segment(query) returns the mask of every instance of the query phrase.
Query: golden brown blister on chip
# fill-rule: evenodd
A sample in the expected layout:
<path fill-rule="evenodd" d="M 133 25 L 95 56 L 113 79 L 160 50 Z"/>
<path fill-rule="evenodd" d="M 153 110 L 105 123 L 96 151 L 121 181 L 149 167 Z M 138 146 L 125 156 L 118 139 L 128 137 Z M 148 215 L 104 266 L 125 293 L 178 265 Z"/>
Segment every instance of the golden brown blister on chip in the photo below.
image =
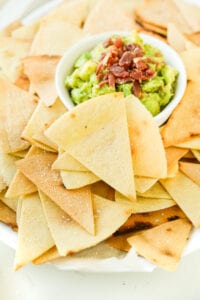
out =
<path fill-rule="evenodd" d="M 128 242 L 136 249 L 136 252 L 158 266 L 170 271 L 174 271 L 177 267 L 184 249 L 188 240 L 190 233 L 192 227 L 190 222 L 185 219 L 177 220 L 163 224 L 154 228 L 147 230 L 139 234 L 132 237 L 128 238 Z"/>

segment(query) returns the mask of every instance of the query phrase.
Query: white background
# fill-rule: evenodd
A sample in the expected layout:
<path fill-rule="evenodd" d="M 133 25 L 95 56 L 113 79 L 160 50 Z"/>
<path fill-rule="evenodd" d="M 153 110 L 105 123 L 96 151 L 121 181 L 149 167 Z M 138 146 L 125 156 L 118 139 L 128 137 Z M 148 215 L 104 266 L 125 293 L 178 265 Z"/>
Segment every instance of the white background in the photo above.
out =
<path fill-rule="evenodd" d="M 142 300 L 200 300 L 200 250 L 184 258 L 181 263 L 177 271 L 172 273 L 157 269 L 152 273 L 131 273 L 109 274 L 102 274 L 86 273 L 63 271 L 58 270 L 51 264 L 40 266 L 29 265 L 15 273 L 13 269 L 14 251 L 10 248 L 0 242 L 0 300 L 80 300 L 127 300 L 131 299 Z M 45 0 L 0 0 L 0 26 L 4 25 L 16 17 L 23 17 L 38 6 L 49 1 Z M 200 0 L 193 0 L 193 2 L 199 3 Z"/>

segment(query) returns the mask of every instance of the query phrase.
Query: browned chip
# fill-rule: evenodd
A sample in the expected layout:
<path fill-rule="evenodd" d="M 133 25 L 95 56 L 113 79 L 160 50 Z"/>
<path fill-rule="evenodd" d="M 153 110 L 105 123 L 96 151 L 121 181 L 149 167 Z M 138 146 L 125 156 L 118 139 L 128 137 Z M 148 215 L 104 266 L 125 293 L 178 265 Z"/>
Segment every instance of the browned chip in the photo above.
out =
<path fill-rule="evenodd" d="M 16 78 L 15 85 L 21 89 L 24 89 L 22 90 L 28 91 L 30 86 L 30 82 L 27 76 L 23 74 L 22 75 L 21 73 L 17 79 Z"/>
<path fill-rule="evenodd" d="M 180 169 L 181 171 L 197 184 L 200 186 L 200 164 L 191 163 L 185 162 L 181 162 L 179 163 Z"/>
<path fill-rule="evenodd" d="M 113 236 L 106 240 L 106 243 L 110 246 L 120 250 L 128 252 L 131 248 L 130 244 L 128 243 L 127 238 L 128 238 L 134 234 L 131 233 L 127 233 L 129 234 L 125 234 L 117 236 Z"/>
<path fill-rule="evenodd" d="M 184 96 L 180 103 L 174 111 L 162 131 L 162 135 L 165 147 L 168 147 L 172 145 L 175 145 L 184 141 L 193 135 L 200 135 L 200 120 L 199 116 L 200 112 L 200 100 L 199 102 L 200 94 L 200 86 L 198 82 L 189 82 Z"/>
<path fill-rule="evenodd" d="M 59 62 L 60 57 L 58 56 L 52 56 L 45 55 L 41 56 L 30 56 L 23 59 L 23 64 L 24 72 L 28 77 L 30 81 L 31 87 L 31 91 L 37 93 L 38 95 L 45 104 L 45 105 L 50 106 L 54 103 L 57 97 L 57 93 L 55 85 L 55 79 L 54 81 L 56 67 L 58 62 Z"/>
<path fill-rule="evenodd" d="M 16 215 L 14 211 L 9 208 L 3 203 L 2 202 L 1 200 L 0 202 L 0 222 L 2 222 L 10 226 L 14 229 L 18 228 L 17 227 L 16 220 Z"/>
<path fill-rule="evenodd" d="M 163 224 L 152 229 L 145 231 L 138 235 L 128 238 L 128 242 L 135 248 L 138 254 L 144 257 L 149 260 L 153 263 L 167 270 L 173 271 L 176 269 L 181 257 L 183 251 L 189 237 L 191 229 L 191 224 L 185 219 L 177 220 Z"/>
<path fill-rule="evenodd" d="M 174 164 L 176 164 L 180 159 L 181 158 L 188 152 L 188 149 L 184 149 L 175 147 L 167 147 L 169 148 L 165 148 L 166 155 L 167 161 L 168 170 L 174 166 Z"/>
<path fill-rule="evenodd" d="M 195 33 L 189 34 L 188 33 L 187 38 L 191 41 L 198 46 L 200 46 L 200 31 Z"/>
<path fill-rule="evenodd" d="M 116 235 L 120 234 L 121 233 L 126 233 L 133 232 L 146 229 L 149 229 L 156 226 L 160 225 L 169 221 L 171 221 L 182 218 L 186 218 L 185 214 L 182 211 L 178 206 L 175 206 L 157 211 L 146 213 L 144 213 L 132 214 L 126 222 L 120 228 L 117 232 Z"/>
<path fill-rule="evenodd" d="M 40 154 L 33 155 L 17 162 L 17 166 L 22 173 L 30 180 L 42 191 L 47 195 L 59 206 L 90 233 L 94 234 L 94 224 L 92 202 L 90 189 L 91 188 L 87 187 L 80 189 L 70 191 L 64 188 L 60 177 L 59 172 L 51 169 L 51 164 L 56 160 L 56 155 L 52 153 L 48 153 L 41 150 Z"/>

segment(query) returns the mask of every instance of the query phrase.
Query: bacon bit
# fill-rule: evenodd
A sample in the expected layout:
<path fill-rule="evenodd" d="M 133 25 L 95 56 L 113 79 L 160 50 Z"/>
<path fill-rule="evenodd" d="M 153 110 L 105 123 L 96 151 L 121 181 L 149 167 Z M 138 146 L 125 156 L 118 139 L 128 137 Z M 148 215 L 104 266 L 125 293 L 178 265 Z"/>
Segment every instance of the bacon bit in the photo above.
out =
<path fill-rule="evenodd" d="M 108 79 L 104 79 L 106 80 L 102 80 L 99 84 L 99 87 L 104 86 L 102 85 L 108 84 Z"/>
<path fill-rule="evenodd" d="M 113 45 L 113 42 L 111 38 L 110 38 L 106 40 L 103 45 L 105 49 L 106 48 L 110 46 Z"/>
<path fill-rule="evenodd" d="M 108 82 L 109 86 L 113 86 L 114 88 L 115 84 L 115 77 L 111 72 L 108 76 Z"/>
<path fill-rule="evenodd" d="M 133 63 L 133 59 L 134 57 L 133 53 L 129 51 L 125 51 L 119 61 L 119 66 L 126 66 L 128 67 Z"/>
<path fill-rule="evenodd" d="M 142 91 L 140 86 L 139 81 L 137 81 L 137 80 L 133 82 L 133 92 L 136 97 L 140 97 Z"/>
<path fill-rule="evenodd" d="M 114 46 L 118 48 L 121 48 L 123 46 L 123 42 L 121 38 L 117 38 L 114 43 Z"/>

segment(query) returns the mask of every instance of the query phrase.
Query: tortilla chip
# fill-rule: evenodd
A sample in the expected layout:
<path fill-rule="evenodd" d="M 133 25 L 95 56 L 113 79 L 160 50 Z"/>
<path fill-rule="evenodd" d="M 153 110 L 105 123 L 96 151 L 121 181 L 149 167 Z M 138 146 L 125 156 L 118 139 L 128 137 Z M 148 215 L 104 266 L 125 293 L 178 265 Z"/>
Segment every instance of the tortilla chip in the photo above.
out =
<path fill-rule="evenodd" d="M 30 82 L 27 76 L 23 74 L 19 74 L 19 75 L 15 81 L 14 84 L 21 89 L 26 90 L 24 91 L 29 91 L 30 83 Z"/>
<path fill-rule="evenodd" d="M 174 3 L 173 0 L 145 0 L 147 1 L 143 1 L 142 5 L 137 8 L 136 11 L 136 20 L 138 19 L 144 21 L 142 22 L 148 23 L 166 30 L 168 24 L 170 23 L 174 23 L 176 27 L 180 29 L 181 32 L 189 33 L 192 31 L 190 27 L 187 23 L 183 18 L 178 9 Z"/>
<path fill-rule="evenodd" d="M 182 52 L 180 54 L 182 60 L 185 66 L 187 74 L 187 78 L 190 80 L 199 82 L 198 81 L 199 79 L 200 67 L 200 47 L 196 47 Z M 191 59 L 192 57 L 192 61 L 196 63 L 191 63 Z"/>
<path fill-rule="evenodd" d="M 56 155 L 52 153 L 48 153 L 41 150 L 40 154 L 36 154 L 21 160 L 17 162 L 17 166 L 22 173 L 30 180 L 43 192 L 47 195 L 59 206 L 84 228 L 89 232 L 93 234 L 94 232 L 94 223 L 92 203 L 90 188 L 86 187 L 81 189 L 73 190 L 70 191 L 65 189 L 62 183 L 61 177 L 57 171 L 51 169 L 51 164 L 55 161 Z"/>
<path fill-rule="evenodd" d="M 167 29 L 156 25 L 143 19 L 141 19 L 140 15 L 136 14 L 136 19 L 137 23 L 141 26 L 146 30 L 150 32 L 152 32 L 158 35 L 165 37 L 167 36 Z"/>
<path fill-rule="evenodd" d="M 199 227 L 200 225 L 200 187 L 191 180 L 181 172 L 178 172 L 178 173 L 175 177 L 163 180 L 161 180 L 161 183 L 184 212 L 192 223 L 193 223 L 194 227 Z"/>
<path fill-rule="evenodd" d="M 151 178 L 145 177 L 135 176 L 135 187 L 137 192 L 142 193 L 143 193 L 150 189 L 150 188 L 159 180 L 155 178 Z"/>
<path fill-rule="evenodd" d="M 29 56 L 22 60 L 24 73 L 28 76 L 29 79 L 31 84 L 31 91 L 37 93 L 40 98 L 45 104 L 46 106 L 50 106 L 56 101 L 57 95 L 57 89 L 56 91 L 54 76 L 55 78 L 55 71 L 58 63 L 60 59 L 60 56 L 51 56 L 45 55 L 41 56 Z"/>
<path fill-rule="evenodd" d="M 0 174 L 0 192 L 2 192 L 7 186 L 7 185 L 2 176 Z"/>
<path fill-rule="evenodd" d="M 193 34 L 188 34 L 186 35 L 189 40 L 198 46 L 200 46 L 200 30 L 199 32 L 191 33 Z"/>
<path fill-rule="evenodd" d="M 38 142 L 47 146 L 47 148 L 53 149 L 57 149 L 56 145 L 45 136 L 43 132 L 60 116 L 65 112 L 66 112 L 66 108 L 65 107 L 59 99 L 57 99 L 55 103 L 50 107 L 46 107 L 44 103 L 40 101 L 37 106 L 31 117 L 22 133 L 22 137 L 33 144 L 37 144 L 36 143 L 35 139 L 36 137 Z"/>
<path fill-rule="evenodd" d="M 48 223 L 50 229 L 56 244 L 58 251 L 61 256 L 64 256 L 70 253 L 75 253 L 98 244 L 99 243 L 104 240 L 117 230 L 126 220 L 130 214 L 130 212 L 127 208 L 112 201 L 110 201 L 95 195 L 92 196 L 93 200 L 95 218 L 95 222 L 96 234 L 93 236 L 89 234 L 84 230 L 76 223 L 54 203 L 47 197 L 43 194 L 41 194 L 41 197 Z"/>
<path fill-rule="evenodd" d="M 106 242 L 108 245 L 117 249 L 128 252 L 131 248 L 130 244 L 128 243 L 127 238 L 128 238 L 133 234 L 131 233 L 127 234 L 117 236 L 113 236 L 107 239 Z"/>
<path fill-rule="evenodd" d="M 47 22 L 42 22 L 38 31 L 33 41 L 31 48 L 30 55 L 57 55 L 62 56 L 67 49 L 82 38 L 84 37 L 83 31 L 77 26 L 62 20 L 57 19 L 53 21 Z"/>
<path fill-rule="evenodd" d="M 191 225 L 186 219 L 182 219 L 166 223 L 152 229 L 150 229 L 136 236 L 130 237 L 127 239 L 131 246 L 135 248 L 138 254 L 144 257 L 153 263 L 167 270 L 172 271 L 176 269 L 179 262 L 182 254 L 185 247 L 191 231 Z"/>
<path fill-rule="evenodd" d="M 101 180 L 99 178 L 91 172 L 70 171 L 61 171 L 60 173 L 62 180 L 63 183 L 66 188 L 67 189 L 71 190 L 72 189 L 77 189 L 94 183 Z"/>
<path fill-rule="evenodd" d="M 137 197 L 137 201 L 135 202 L 130 201 L 125 197 L 119 193 L 117 192 L 115 192 L 115 200 L 116 202 L 121 204 L 128 205 L 133 213 L 143 213 L 155 211 L 167 208 L 175 205 L 176 204 L 174 200 L 170 199 L 154 198 L 147 198 Z"/>
<path fill-rule="evenodd" d="M 99 181 L 91 185 L 91 191 L 92 193 L 97 195 L 103 198 L 104 198 L 114 201 L 115 199 L 115 190 L 104 182 L 103 181 Z"/>
<path fill-rule="evenodd" d="M 167 165 L 165 153 L 159 129 L 152 116 L 141 103 L 137 98 L 133 96 L 126 97 L 126 109 L 128 122 L 131 150 L 133 162 L 134 171 L 135 175 L 156 178 L 165 178 L 167 174 Z M 148 138 L 151 137 L 151 139 Z"/>
<path fill-rule="evenodd" d="M 20 39 L 25 40 L 32 41 L 39 28 L 40 22 L 40 20 L 37 20 L 33 22 L 32 23 L 21 26 L 12 31 L 12 37 L 17 38 L 15 39 Z"/>
<path fill-rule="evenodd" d="M 183 98 L 172 114 L 162 131 L 162 135 L 165 147 L 168 147 L 172 145 L 175 145 L 184 141 L 191 137 L 193 135 L 200 135 L 200 120 L 199 116 L 200 104 L 199 100 L 200 94 L 200 85 L 196 82 L 189 82 L 185 93 Z"/>
<path fill-rule="evenodd" d="M 65 150 L 97 176 L 114 188 L 115 188 L 130 199 L 134 200 L 135 198 L 132 163 L 129 140 L 124 98 L 121 93 L 115 93 L 97 97 L 83 103 L 61 117 L 44 133 L 61 148 Z"/>
<path fill-rule="evenodd" d="M 88 172 L 89 170 L 78 161 L 71 156 L 71 155 L 66 152 L 64 152 L 57 158 L 52 166 L 53 169 L 69 171 L 73 171 Z"/>
<path fill-rule="evenodd" d="M 7 186 L 9 186 L 17 170 L 15 166 L 15 162 L 17 161 L 17 158 L 11 155 L 4 153 L 0 150 L 0 175 Z"/>
<path fill-rule="evenodd" d="M 27 41 L 17 39 L 10 37 L 0 37 L 0 66 L 3 72 L 8 78 L 11 82 L 14 82 L 19 76 L 22 70 L 21 67 L 21 59 L 28 55 L 30 48 L 30 43 Z"/>
<path fill-rule="evenodd" d="M 56 152 L 57 154 L 57 149 L 56 145 L 49 140 L 44 134 L 43 132 L 39 132 L 37 133 L 36 133 L 32 136 L 33 142 L 34 140 L 33 144 L 34 144 L 38 147 L 44 150 L 52 152 Z"/>
<path fill-rule="evenodd" d="M 6 197 L 4 193 L 0 193 L 0 200 L 7 206 L 11 209 L 16 212 L 17 210 L 18 202 L 18 198 L 15 198 L 11 199 Z"/>
<path fill-rule="evenodd" d="M 120 1 L 116 0 L 101 0 L 96 3 L 95 7 L 91 10 L 88 16 L 84 25 L 84 31 L 91 34 L 95 34 L 104 32 L 109 31 L 126 30 L 132 30 L 135 26 L 133 15 L 133 11 L 128 11 L 128 13 L 125 9 L 124 10 L 122 4 L 120 7 L 119 4 Z M 101 21 L 99 20 L 103 20 L 103 22 Z"/>
<path fill-rule="evenodd" d="M 187 3 L 186 1 L 178 0 L 173 0 L 183 17 L 186 21 L 194 33 L 200 30 L 200 7 L 191 3 Z"/>
<path fill-rule="evenodd" d="M 22 26 L 21 21 L 17 20 L 14 21 L 7 26 L 3 28 L 0 32 L 0 36 L 8 37 L 12 36 L 13 31 L 14 31 L 21 27 Z"/>
<path fill-rule="evenodd" d="M 194 149 L 191 150 L 195 158 L 200 162 L 200 150 L 192 150 Z"/>
<path fill-rule="evenodd" d="M 169 148 L 165 148 L 165 151 L 167 160 L 167 164 L 168 170 L 174 166 L 188 151 L 188 149 L 182 149 L 175 147 L 167 147 Z"/>
<path fill-rule="evenodd" d="M 50 249 L 46 252 L 34 260 L 33 263 L 37 265 L 43 264 L 47 262 L 49 262 L 56 259 L 60 258 L 60 256 L 58 252 L 56 247 L 54 247 Z"/>
<path fill-rule="evenodd" d="M 1 201 L 0 202 L 0 222 L 2 222 L 6 224 L 15 230 L 17 229 L 16 219 L 16 215 L 15 212 L 8 207 Z"/>
<path fill-rule="evenodd" d="M 36 102 L 32 95 L 18 88 L 7 81 L 0 78 L 0 117 L 1 121 L 0 128 L 0 134 L 1 136 L 0 145 L 4 152 L 9 153 L 20 151 L 28 148 L 30 144 L 21 139 L 21 135 L 30 117 L 36 106 Z"/>
<path fill-rule="evenodd" d="M 17 270 L 21 267 L 25 265 L 38 257 L 49 249 L 53 247 L 54 243 L 45 218 L 41 202 L 39 197 L 37 193 L 30 196 L 25 197 L 22 201 L 22 205 L 21 210 L 19 226 L 17 247 L 15 257 L 14 269 Z"/>
<path fill-rule="evenodd" d="M 27 155 L 29 148 L 28 149 L 20 151 L 18 151 L 10 154 L 13 156 L 19 159 L 19 158 L 23 158 Z"/>
<path fill-rule="evenodd" d="M 169 23 L 167 27 L 167 39 L 169 44 L 172 48 L 178 52 L 181 52 L 186 50 L 189 49 L 196 47 L 196 45 L 194 44 L 186 38 L 186 37 L 173 23 Z"/>
<path fill-rule="evenodd" d="M 179 168 L 179 165 L 177 161 L 172 167 L 168 169 L 168 173 L 166 178 L 172 178 L 176 176 L 178 172 Z"/>
<path fill-rule="evenodd" d="M 180 172 L 181 171 L 194 182 L 198 185 L 200 186 L 200 164 L 191 163 L 185 162 L 180 162 L 179 164 L 180 168 Z"/>
<path fill-rule="evenodd" d="M 186 141 L 176 145 L 176 147 L 191 149 L 200 150 L 200 136 L 193 136 L 195 137 L 191 137 Z"/>
<path fill-rule="evenodd" d="M 137 192 L 137 196 L 143 197 L 146 198 L 153 198 L 160 199 L 158 198 L 167 199 L 171 199 L 171 197 L 168 193 L 162 186 L 159 182 L 156 182 L 152 187 L 143 193 Z"/>
<path fill-rule="evenodd" d="M 142 213 L 132 214 L 128 219 L 119 229 L 115 234 L 116 235 L 133 232 L 135 232 L 151 228 L 162 224 L 170 221 L 174 221 L 174 220 L 186 218 L 186 216 L 183 212 L 177 205 L 171 207 L 156 211 L 149 213 Z"/>

